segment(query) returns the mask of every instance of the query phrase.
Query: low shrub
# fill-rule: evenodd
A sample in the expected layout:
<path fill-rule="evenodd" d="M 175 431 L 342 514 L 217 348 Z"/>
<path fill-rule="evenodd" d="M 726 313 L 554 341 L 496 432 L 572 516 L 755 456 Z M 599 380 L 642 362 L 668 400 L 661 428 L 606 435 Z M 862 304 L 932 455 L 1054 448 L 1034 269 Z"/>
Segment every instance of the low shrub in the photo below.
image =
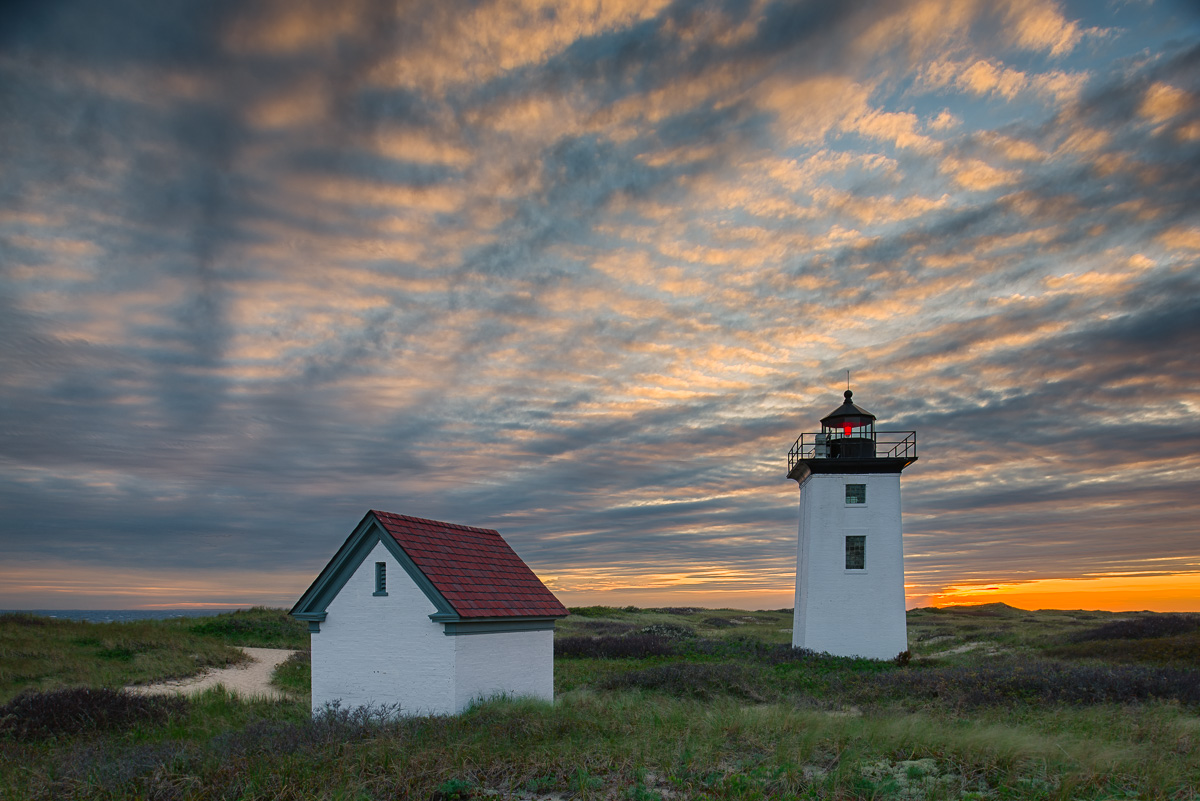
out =
<path fill-rule="evenodd" d="M 137 695 L 124 690 L 78 687 L 43 692 L 25 691 L 0 707 L 0 734 L 24 740 L 105 730 L 124 730 L 139 725 L 164 723 L 169 714 L 182 712 L 187 704 L 182 698 L 174 696 L 149 696 Z"/>
<path fill-rule="evenodd" d="M 397 707 L 360 707 L 351 709 L 329 706 L 310 719 L 306 714 L 302 720 L 253 719 L 239 728 L 224 731 L 202 741 L 128 742 L 119 737 L 91 738 L 62 745 L 61 757 L 36 798 L 136 798 L 140 799 L 318 797 L 316 793 L 303 793 L 285 784 L 276 787 L 278 772 L 263 776 L 255 767 L 301 757 L 307 760 L 328 759 L 347 744 L 384 736 L 400 743 L 406 731 L 425 732 L 436 738 L 443 737 L 444 718 L 399 721 Z"/>
<path fill-rule="evenodd" d="M 920 611 L 935 614 L 969 617 L 1002 617 L 1023 611 L 1001 602 L 984 604 L 942 607 L 932 607 L 926 608 Z"/>
<path fill-rule="evenodd" d="M 64 753 L 53 781 L 47 784 L 43 798 L 118 798 L 122 797 L 172 799 L 184 797 L 170 781 L 170 770 L 188 770 L 194 768 L 199 749 L 184 743 L 176 742 L 127 744 L 118 740 L 91 739 L 73 743 Z"/>
<path fill-rule="evenodd" d="M 785 644 L 774 644 L 758 639 L 741 636 L 731 636 L 726 638 L 712 639 L 697 639 L 687 643 L 687 652 L 692 655 L 715 658 L 732 659 L 749 659 L 776 663 L 789 660 L 794 649 Z M 803 649 L 797 649 L 804 653 Z"/>
<path fill-rule="evenodd" d="M 689 626 L 672 623 L 655 623 L 641 629 L 640 633 L 646 635 L 651 635 L 673 640 L 677 640 L 693 638 L 696 636 L 695 630 Z"/>
<path fill-rule="evenodd" d="M 657 624 L 641 631 L 655 630 L 660 633 L 639 633 L 620 636 L 576 636 L 556 637 L 554 644 L 555 658 L 608 658 L 619 659 L 679 656 L 696 657 L 712 660 L 733 660 L 759 662 L 774 666 L 804 664 L 821 673 L 844 669 L 871 672 L 894 668 L 895 662 L 832 656 L 801 648 L 795 648 L 785 643 L 771 643 L 755 638 L 738 636 L 712 639 L 681 635 L 667 636 L 671 624 Z"/>
<path fill-rule="evenodd" d="M 620 621 L 598 620 L 588 620 L 574 625 L 576 628 L 591 635 L 622 635 L 633 631 L 638 627 L 634 624 Z"/>
<path fill-rule="evenodd" d="M 684 662 L 676 662 L 612 676 L 602 682 L 600 686 L 607 689 L 630 689 L 635 688 L 660 691 L 676 696 L 707 700 L 723 695 L 728 695 L 756 702 L 768 701 L 767 683 L 760 672 L 744 664 L 728 663 L 711 664 Z"/>
<path fill-rule="evenodd" d="M 771 643 L 751 637 L 737 636 L 717 639 L 699 639 L 686 643 L 686 653 L 690 655 L 722 659 L 734 659 L 760 661 L 772 665 L 803 663 L 815 666 L 839 667 L 862 661 L 843 657 L 836 657 L 802 648 L 795 648 L 785 643 Z"/>
<path fill-rule="evenodd" d="M 598 637 L 574 636 L 555 638 L 554 645 L 554 654 L 556 658 L 642 658 L 675 655 L 678 649 L 674 641 L 658 635 L 648 634 L 632 634 L 624 636 L 602 636 Z"/>
<path fill-rule="evenodd" d="M 1200 615 L 1190 614 L 1161 614 L 1152 616 L 1115 620 L 1092 629 L 1077 633 L 1070 638 L 1076 642 L 1120 639 L 1137 640 L 1186 634 L 1200 631 Z"/>
<path fill-rule="evenodd" d="M 1133 639 L 1093 640 L 1071 643 L 1047 649 L 1045 654 L 1055 657 L 1073 659 L 1100 659 L 1112 662 L 1143 662 L 1141 663 L 1196 665 L 1200 664 L 1200 630 L 1190 634 Z"/>
<path fill-rule="evenodd" d="M 572 607 L 568 608 L 569 613 L 574 616 L 588 618 L 618 616 L 630 608 L 628 607 L 624 610 L 609 606 L 595 605 L 596 606 Z M 632 611 L 637 611 L 635 607 Z"/>
<path fill-rule="evenodd" d="M 890 698 L 938 699 L 940 704 L 965 708 L 1010 705 L 1015 703 L 1046 704 L 1063 703 L 1075 705 L 1140 702 L 1152 700 L 1175 701 L 1190 705 L 1200 705 L 1200 671 L 1175 668 L 1121 665 L 1105 666 L 1075 665 L 1044 661 L 1015 661 L 1008 664 L 984 667 L 955 666 L 888 671 L 859 685 L 858 692 L 867 696 L 863 700 Z"/>
<path fill-rule="evenodd" d="M 435 801 L 461 801 L 475 797 L 477 788 L 474 782 L 466 779 L 453 778 L 440 783 L 431 797 Z"/>

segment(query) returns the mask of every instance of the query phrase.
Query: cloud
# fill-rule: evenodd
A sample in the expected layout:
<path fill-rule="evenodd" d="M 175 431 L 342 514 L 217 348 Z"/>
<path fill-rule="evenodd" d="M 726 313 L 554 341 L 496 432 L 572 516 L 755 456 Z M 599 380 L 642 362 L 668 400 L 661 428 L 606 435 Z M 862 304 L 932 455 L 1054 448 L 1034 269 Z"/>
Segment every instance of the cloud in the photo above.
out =
<path fill-rule="evenodd" d="M 1033 74 L 1007 66 L 996 59 L 979 58 L 974 60 L 935 60 L 926 65 L 922 74 L 923 83 L 931 89 L 955 88 L 978 96 L 997 95 L 1011 102 L 1027 90 L 1065 104 L 1076 101 L 1086 85 L 1089 76 L 1085 73 L 1072 73 L 1056 70 Z"/>
<path fill-rule="evenodd" d="M 1074 48 L 1086 34 L 1099 35 L 1099 29 L 1084 29 L 1075 21 L 1067 19 L 1062 13 L 1059 4 L 1042 0 L 1011 0 L 1005 4 L 1004 17 L 1014 43 L 1020 47 L 1035 50 L 1048 50 L 1052 56 L 1062 56 Z"/>
<path fill-rule="evenodd" d="M 1197 242 L 1197 47 L 1191 27 L 1162 39 L 1163 11 L 1072 19 L 1054 4 L 693 2 L 388 5 L 383 3 L 116 4 L 103 15 L 74 2 L 28 11 L 0 43 L 0 78 L 11 113 L 0 120 L 0 497 L 9 515 L 0 542 L 35 587 L 52 561 L 124 575 L 135 567 L 172 576 L 191 570 L 227 594 L 221 566 L 271 563 L 282 584 L 316 570 L 367 507 L 497 527 L 565 593 L 668 599 L 671 593 L 773 593 L 786 605 L 795 546 L 795 487 L 782 478 L 788 445 L 836 403 L 850 368 L 857 394 L 889 427 L 918 429 L 923 458 L 904 475 L 912 573 L 922 586 L 1118 570 L 1148 548 L 1165 560 L 1194 556 L 1195 341 Z"/>

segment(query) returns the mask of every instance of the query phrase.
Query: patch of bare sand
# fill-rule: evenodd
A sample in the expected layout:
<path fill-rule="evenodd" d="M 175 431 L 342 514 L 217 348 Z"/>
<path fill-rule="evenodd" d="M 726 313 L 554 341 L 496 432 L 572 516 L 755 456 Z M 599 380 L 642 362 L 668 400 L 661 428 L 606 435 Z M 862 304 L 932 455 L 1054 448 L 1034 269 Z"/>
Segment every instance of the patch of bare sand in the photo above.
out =
<path fill-rule="evenodd" d="M 280 699 L 287 697 L 284 693 L 271 685 L 270 680 L 275 668 L 293 654 L 295 650 L 246 647 L 241 647 L 243 651 L 250 657 L 249 661 L 235 666 L 208 670 L 197 676 L 147 685 L 138 685 L 127 687 L 130 692 L 141 694 L 196 694 L 221 684 L 231 692 L 246 698 L 257 697 Z"/>
<path fill-rule="evenodd" d="M 926 655 L 925 659 L 934 659 L 945 656 L 964 653 L 982 649 L 985 656 L 996 656 L 1005 653 L 1011 652 L 1011 649 L 1005 648 L 993 643 L 985 641 L 974 641 L 952 648 Z"/>

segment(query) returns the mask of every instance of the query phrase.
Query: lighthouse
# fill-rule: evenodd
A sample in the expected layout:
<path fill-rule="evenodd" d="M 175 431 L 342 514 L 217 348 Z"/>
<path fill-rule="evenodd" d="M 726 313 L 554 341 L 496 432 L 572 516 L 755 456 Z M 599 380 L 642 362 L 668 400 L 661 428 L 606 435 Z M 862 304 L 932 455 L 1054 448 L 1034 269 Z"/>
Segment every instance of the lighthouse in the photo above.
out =
<path fill-rule="evenodd" d="M 853 402 L 853 392 L 846 390 L 843 404 L 821 420 L 821 432 L 801 433 L 789 453 L 788 477 L 799 482 L 800 498 L 793 646 L 836 655 L 889 659 L 907 650 L 900 484 L 901 471 L 916 460 L 916 431 L 876 431 L 876 416 Z"/>

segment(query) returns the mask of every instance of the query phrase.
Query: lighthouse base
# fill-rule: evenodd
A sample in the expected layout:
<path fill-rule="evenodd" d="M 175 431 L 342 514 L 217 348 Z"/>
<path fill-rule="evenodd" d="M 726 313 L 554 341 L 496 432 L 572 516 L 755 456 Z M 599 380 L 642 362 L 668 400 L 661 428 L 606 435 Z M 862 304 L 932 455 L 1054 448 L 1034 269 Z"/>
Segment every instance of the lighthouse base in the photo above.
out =
<path fill-rule="evenodd" d="M 907 649 L 900 497 L 900 474 L 888 474 L 809 474 L 801 483 L 800 515 L 793 639 L 793 646 L 840 656 L 891 659 Z"/>

